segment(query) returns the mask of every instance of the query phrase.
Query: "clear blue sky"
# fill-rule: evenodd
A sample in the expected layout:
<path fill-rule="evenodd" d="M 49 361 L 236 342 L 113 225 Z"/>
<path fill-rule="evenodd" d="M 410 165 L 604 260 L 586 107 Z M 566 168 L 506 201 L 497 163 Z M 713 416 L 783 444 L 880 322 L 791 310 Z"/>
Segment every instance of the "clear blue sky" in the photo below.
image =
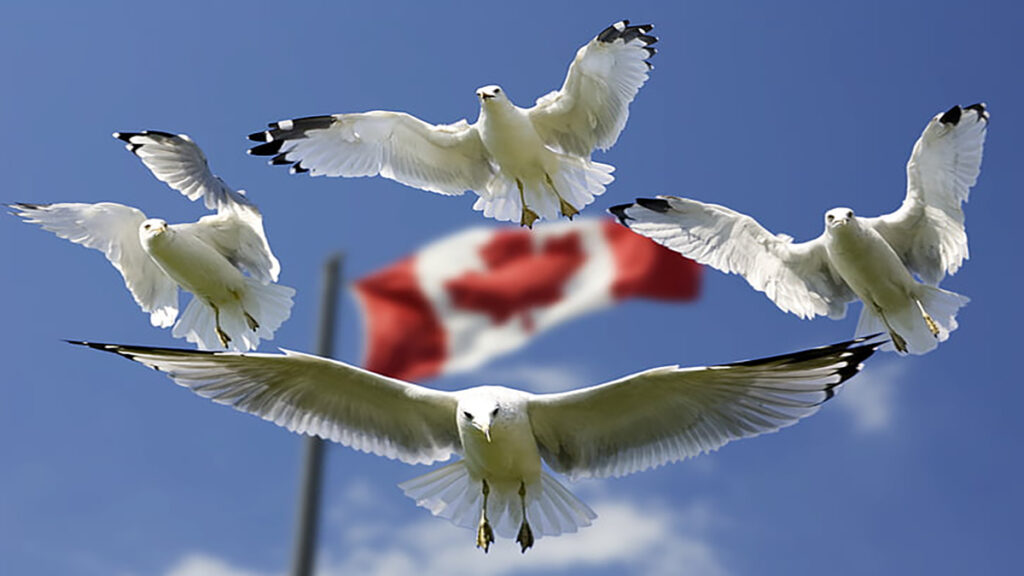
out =
<path fill-rule="evenodd" d="M 245 154 L 245 135 L 272 121 L 299 116 L 380 109 L 404 110 L 438 124 L 477 117 L 476 87 L 497 82 L 523 107 L 560 84 L 576 49 L 618 18 L 655 23 L 659 52 L 618 144 L 595 158 L 617 166 L 616 180 L 585 214 L 639 197 L 665 192 L 726 204 L 802 241 L 820 234 L 823 211 L 840 204 L 870 216 L 895 210 L 904 196 L 906 158 L 929 117 L 954 105 L 987 101 L 992 117 L 981 174 L 966 210 L 971 260 L 942 286 L 972 297 L 951 340 L 924 357 L 879 356 L 817 415 L 783 432 L 731 444 L 713 455 L 612 481 L 584 481 L 571 487 L 600 514 L 596 524 L 574 537 L 544 539 L 524 557 L 504 540 L 487 557 L 473 548 L 473 534 L 434 518 L 404 497 L 394 484 L 426 471 L 333 445 L 328 452 L 321 573 L 601 574 L 992 574 L 1019 571 L 1024 390 L 1016 369 L 1022 346 L 1020 217 L 1024 80 L 1020 74 L 1022 9 L 1014 2 L 598 2 L 432 3 L 368 2 L 7 3 L 0 19 L 3 202 L 117 201 L 174 222 L 195 220 L 204 211 L 156 181 L 109 133 L 150 129 L 189 133 L 204 149 L 215 172 L 259 204 L 285 283 L 298 289 L 293 315 L 266 347 L 312 350 L 321 261 L 332 250 L 346 251 L 345 275 L 359 277 L 448 232 L 483 223 L 471 196 L 444 198 L 379 179 L 341 180 L 293 176 Z M 1 218 L 3 331 L 0 337 L 0 574 L 69 575 L 264 576 L 284 573 L 289 558 L 301 439 L 268 423 L 197 398 L 156 373 L 117 358 L 64 344 L 62 338 L 172 346 L 186 345 L 149 325 L 104 257 L 4 214 Z M 739 278 L 708 270 L 702 301 L 683 305 L 631 302 L 550 331 L 526 348 L 470 375 L 431 382 L 446 389 L 490 382 L 542 389 L 583 386 L 664 364 L 698 365 L 752 358 L 846 339 L 854 332 L 858 308 L 842 321 L 803 321 L 781 312 Z M 361 321 L 348 294 L 340 314 L 340 359 L 359 362 Z"/>

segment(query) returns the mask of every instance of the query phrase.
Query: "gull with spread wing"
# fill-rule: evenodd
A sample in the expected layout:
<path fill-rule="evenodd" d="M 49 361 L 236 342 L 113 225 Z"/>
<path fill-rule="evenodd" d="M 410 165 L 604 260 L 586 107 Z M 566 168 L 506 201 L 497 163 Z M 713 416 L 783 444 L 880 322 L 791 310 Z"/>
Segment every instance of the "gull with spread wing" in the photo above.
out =
<path fill-rule="evenodd" d="M 969 298 L 936 287 L 946 274 L 954 274 L 969 255 L 962 207 L 978 177 L 989 116 L 984 103 L 964 107 L 956 106 L 932 118 L 914 147 L 907 168 L 907 193 L 901 206 L 893 213 L 873 218 L 857 217 L 849 207 L 832 208 L 824 216 L 825 232 L 814 240 L 795 244 L 791 236 L 770 233 L 751 217 L 722 206 L 669 195 L 610 208 L 624 225 L 688 257 L 728 273 L 741 274 L 755 290 L 764 292 L 778 307 L 806 319 L 823 314 L 835 319 L 844 318 L 848 302 L 861 299 L 863 307 L 857 328 L 858 335 L 887 331 L 892 341 L 884 348 L 904 353 L 925 354 L 957 328 L 956 314 Z"/>
<path fill-rule="evenodd" d="M 476 545 L 486 552 L 496 535 L 516 539 L 524 553 L 540 536 L 554 536 L 588 526 L 597 515 L 541 467 L 542 463 L 571 478 L 623 476 L 714 451 L 730 441 L 778 430 L 816 412 L 882 343 L 874 337 L 768 358 L 708 367 L 681 368 L 672 366 L 651 369 L 596 386 L 556 394 L 535 394 L 499 386 L 483 386 L 452 392 L 436 390 L 390 378 L 326 358 L 284 350 L 281 354 L 206 352 L 82 342 L 71 342 L 120 355 L 158 370 L 199 395 L 262 418 L 299 433 L 318 436 L 363 451 L 414 464 L 428 464 L 458 455 L 462 459 L 399 485 L 419 505 L 460 526 L 477 529 Z"/>
<path fill-rule="evenodd" d="M 160 328 L 173 325 L 172 336 L 182 337 L 204 349 L 225 348 L 236 350 L 256 349 L 261 338 L 268 340 L 290 314 L 294 289 L 275 284 L 281 269 L 267 242 L 260 212 L 240 191 L 233 191 L 209 170 L 203 151 L 187 136 L 154 131 L 115 134 L 158 178 L 194 201 L 202 197 L 207 207 L 218 210 L 196 222 L 168 225 L 163 219 L 149 218 L 138 208 L 110 202 L 94 203 L 12 204 L 15 214 L 69 241 L 101 251 L 120 273 L 141 310 L 150 314 L 151 324 Z M 194 295 L 179 320 L 178 316 L 178 286 Z"/>
<path fill-rule="evenodd" d="M 291 165 L 292 173 L 352 177 L 379 175 L 418 189 L 449 195 L 461 195 L 468 189 L 480 196 L 473 207 L 488 217 L 530 226 L 539 218 L 556 219 L 559 213 L 570 218 L 600 195 L 612 180 L 613 167 L 589 159 L 594 149 L 606 150 L 615 143 L 628 118 L 629 105 L 647 79 L 656 38 L 650 35 L 651 25 L 631 26 L 626 19 L 610 26 L 577 51 L 561 89 L 539 98 L 531 109 L 516 107 L 501 87 L 494 85 L 478 88 L 479 118 L 472 125 L 464 120 L 448 125 L 433 125 L 403 112 L 377 111 L 301 118 L 271 123 L 268 130 L 250 134 L 249 139 L 263 143 L 248 150 L 252 155 L 271 156 L 270 164 Z"/>

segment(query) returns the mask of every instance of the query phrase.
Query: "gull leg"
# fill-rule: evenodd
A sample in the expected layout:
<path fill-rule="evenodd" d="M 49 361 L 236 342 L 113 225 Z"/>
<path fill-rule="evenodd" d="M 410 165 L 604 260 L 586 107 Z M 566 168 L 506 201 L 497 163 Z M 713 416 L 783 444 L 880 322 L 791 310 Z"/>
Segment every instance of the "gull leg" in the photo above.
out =
<path fill-rule="evenodd" d="M 247 323 L 248 327 L 254 332 L 258 330 L 260 326 L 256 319 L 249 314 L 248 312 L 243 309 L 243 314 Z"/>
<path fill-rule="evenodd" d="M 522 211 L 521 214 L 521 226 L 525 226 L 532 229 L 532 225 L 539 217 L 535 212 L 526 206 L 524 191 L 524 186 L 521 180 L 517 178 L 516 182 L 521 200 Z"/>
<path fill-rule="evenodd" d="M 527 549 L 531 548 L 534 542 L 534 537 L 527 519 L 525 498 L 526 492 L 525 483 L 521 483 L 519 493 L 521 501 L 522 513 L 522 521 L 516 541 L 521 545 L 521 552 L 524 553 Z"/>
<path fill-rule="evenodd" d="M 545 178 L 548 185 L 554 194 L 558 197 L 560 204 L 560 210 L 563 216 L 565 216 L 571 220 L 574 216 L 578 214 L 579 210 L 565 200 L 558 192 L 550 176 L 545 172 Z"/>
<path fill-rule="evenodd" d="M 489 545 L 495 541 L 493 531 L 487 518 L 487 506 L 490 489 L 485 478 L 482 482 L 483 503 L 481 511 L 481 515 L 480 522 L 478 527 L 476 545 L 478 548 L 482 548 L 486 554 L 489 550 Z"/>
<path fill-rule="evenodd" d="M 882 320 L 897 351 L 903 353 L 907 353 L 907 347 L 905 339 L 901 336 L 892 328 L 880 307 L 875 306 L 874 308 L 876 312 Z"/>
<path fill-rule="evenodd" d="M 925 310 L 922 304 L 919 300 L 915 298 L 914 300 L 918 307 L 927 325 L 933 336 L 937 338 L 940 333 L 940 329 L 938 325 L 934 320 Z"/>
<path fill-rule="evenodd" d="M 220 313 L 219 309 L 214 303 L 208 303 L 213 309 L 215 317 L 215 325 L 216 333 L 223 347 L 227 348 L 231 339 L 229 335 L 222 329 L 219 321 Z"/>

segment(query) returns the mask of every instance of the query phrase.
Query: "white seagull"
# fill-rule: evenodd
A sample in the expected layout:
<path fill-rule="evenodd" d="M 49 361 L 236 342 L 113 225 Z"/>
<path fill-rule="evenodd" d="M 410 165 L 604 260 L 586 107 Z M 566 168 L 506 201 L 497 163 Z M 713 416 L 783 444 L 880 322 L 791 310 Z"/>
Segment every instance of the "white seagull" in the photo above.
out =
<path fill-rule="evenodd" d="M 218 210 L 196 222 L 168 225 L 163 219 L 149 218 L 137 208 L 109 202 L 95 203 L 11 204 L 15 214 L 69 241 L 101 251 L 120 273 L 141 310 L 149 313 L 152 326 L 173 327 L 172 336 L 183 337 L 203 349 L 226 348 L 246 351 L 257 347 L 261 337 L 268 340 L 290 314 L 294 289 L 275 284 L 281 269 L 267 242 L 260 213 L 240 191 L 235 192 L 209 171 L 203 152 L 186 136 L 153 131 L 137 133 L 114 133 L 157 177 L 193 200 L 203 198 L 207 206 Z M 192 300 L 178 321 L 178 286 L 193 294 Z"/>
<path fill-rule="evenodd" d="M 713 451 L 733 440 L 775 431 L 810 415 L 835 394 L 838 386 L 856 374 L 880 344 L 874 337 L 763 359 L 709 367 L 682 368 L 671 366 L 651 369 L 597 386 L 555 394 L 535 394 L 498 386 L 483 386 L 452 392 L 435 390 L 380 375 L 330 359 L 286 350 L 281 354 L 207 352 L 83 342 L 73 343 L 115 353 L 160 371 L 197 394 L 303 434 L 313 435 L 363 451 L 413 464 L 428 464 L 459 455 L 462 459 L 400 484 L 404 493 L 433 514 L 477 531 L 476 544 L 486 552 L 497 535 L 516 539 L 524 553 L 540 536 L 554 536 L 588 526 L 597 515 L 542 468 L 542 463 L 571 478 L 623 476 Z"/>
<path fill-rule="evenodd" d="M 250 134 L 249 139 L 264 143 L 248 150 L 252 155 L 271 156 L 270 164 L 290 165 L 293 173 L 309 172 L 312 176 L 382 176 L 412 187 L 447 195 L 460 195 L 469 189 L 479 196 L 473 208 L 492 218 L 531 226 L 537 218 L 556 219 L 559 213 L 570 218 L 601 194 L 612 180 L 612 166 L 590 160 L 593 149 L 607 150 L 615 143 L 628 118 L 630 103 L 647 79 L 656 38 L 649 35 L 651 25 L 631 26 L 625 19 L 610 26 L 577 51 L 561 89 L 539 98 L 531 109 L 516 107 L 500 86 L 492 85 L 479 88 L 480 115 L 473 125 L 463 120 L 447 125 L 432 125 L 403 112 L 380 111 L 301 118 L 270 123 L 270 130 Z"/>
<path fill-rule="evenodd" d="M 856 217 L 850 208 L 834 208 L 825 213 L 825 232 L 816 239 L 796 244 L 791 236 L 771 233 L 750 217 L 722 206 L 667 195 L 609 209 L 624 225 L 688 257 L 728 273 L 741 274 L 755 290 L 764 292 L 781 310 L 806 318 L 825 314 L 836 320 L 845 316 L 847 303 L 859 299 L 864 303 L 856 335 L 888 331 L 892 342 L 884 348 L 902 353 L 925 354 L 957 328 L 956 314 L 969 298 L 937 287 L 946 273 L 954 274 L 969 255 L 962 207 L 979 173 L 989 116 L 984 103 L 964 107 L 956 106 L 933 117 L 916 143 L 907 166 L 907 194 L 899 210 L 876 218 Z"/>

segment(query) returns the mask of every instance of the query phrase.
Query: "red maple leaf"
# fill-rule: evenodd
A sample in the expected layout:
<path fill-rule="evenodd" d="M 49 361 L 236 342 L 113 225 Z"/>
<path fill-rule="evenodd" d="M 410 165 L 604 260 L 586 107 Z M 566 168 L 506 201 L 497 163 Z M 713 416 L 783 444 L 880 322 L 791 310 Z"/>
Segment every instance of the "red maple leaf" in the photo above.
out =
<path fill-rule="evenodd" d="M 578 232 L 573 231 L 561 236 L 550 237 L 537 249 L 528 231 L 499 231 L 480 250 L 480 255 L 487 268 L 485 272 L 471 271 L 444 283 L 454 308 L 482 313 L 489 316 L 494 324 L 503 324 L 514 316 L 520 315 L 525 331 L 532 331 L 534 327 L 530 311 L 537 307 L 550 306 L 562 298 L 565 284 L 575 274 L 586 258 Z"/>

